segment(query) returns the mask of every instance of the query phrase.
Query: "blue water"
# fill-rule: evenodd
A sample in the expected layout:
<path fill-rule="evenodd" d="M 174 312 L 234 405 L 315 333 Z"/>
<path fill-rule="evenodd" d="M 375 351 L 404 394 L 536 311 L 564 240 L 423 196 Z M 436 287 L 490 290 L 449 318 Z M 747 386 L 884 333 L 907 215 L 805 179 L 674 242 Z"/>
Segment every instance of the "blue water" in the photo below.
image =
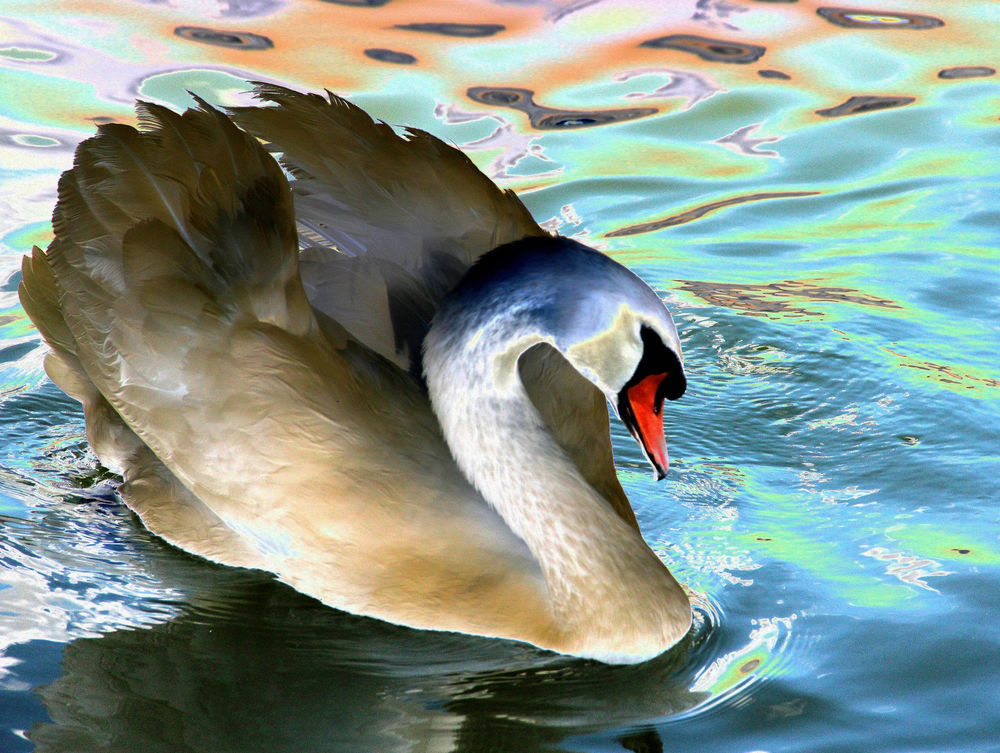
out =
<path fill-rule="evenodd" d="M 1000 50 L 995 3 L 919 4 L 894 0 L 862 13 L 817 10 L 814 2 L 529 2 L 485 3 L 93 2 L 84 10 L 52 0 L 5 0 L 0 18 L 0 751 L 768 751 L 990 751 L 1000 749 L 1000 369 L 1000 148 Z M 648 541 L 689 589 L 696 606 L 696 627 L 682 646 L 646 666 L 614 667 L 554 656 L 512 643 L 412 631 L 336 612 L 258 574 L 210 565 L 149 535 L 123 505 L 87 447 L 81 413 L 41 372 L 42 349 L 16 298 L 20 254 L 47 242 L 58 174 L 71 164 L 73 146 L 105 118 L 127 122 L 137 95 L 184 108 L 190 89 L 221 105 L 239 102 L 253 77 L 345 94 L 389 122 L 417 125 L 457 144 L 551 228 L 601 248 L 641 274 L 671 306 L 684 344 L 690 391 L 666 412 L 671 474 L 658 485 L 625 430 L 612 426 L 618 466 Z"/>

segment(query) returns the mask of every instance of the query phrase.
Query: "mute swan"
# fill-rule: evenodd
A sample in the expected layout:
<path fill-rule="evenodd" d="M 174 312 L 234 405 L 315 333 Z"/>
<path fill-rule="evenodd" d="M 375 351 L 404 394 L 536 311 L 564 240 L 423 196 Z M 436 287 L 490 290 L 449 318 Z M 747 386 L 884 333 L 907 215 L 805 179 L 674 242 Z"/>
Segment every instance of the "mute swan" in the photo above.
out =
<path fill-rule="evenodd" d="M 258 83 L 255 95 L 267 105 L 221 112 L 204 103 L 180 115 L 154 104 L 139 103 L 140 129 L 109 123 L 77 148 L 74 164 L 60 179 L 52 245 L 25 258 L 19 297 L 51 349 L 44 363 L 51 380 L 84 405 L 88 440 L 102 462 L 122 474 L 121 496 L 149 529 L 176 546 L 220 563 L 261 569 L 334 607 L 413 627 L 515 639 L 558 652 L 620 663 L 648 660 L 675 644 L 690 628 L 690 605 L 684 591 L 645 542 L 612 466 L 608 400 L 640 444 L 660 478 L 668 468 L 660 406 L 686 388 L 678 337 L 670 315 L 654 292 L 630 271 L 592 248 L 544 232 L 512 192 L 500 190 L 460 152 L 421 130 L 399 134 L 346 101 Z M 255 136 L 280 153 L 291 182 Z"/>

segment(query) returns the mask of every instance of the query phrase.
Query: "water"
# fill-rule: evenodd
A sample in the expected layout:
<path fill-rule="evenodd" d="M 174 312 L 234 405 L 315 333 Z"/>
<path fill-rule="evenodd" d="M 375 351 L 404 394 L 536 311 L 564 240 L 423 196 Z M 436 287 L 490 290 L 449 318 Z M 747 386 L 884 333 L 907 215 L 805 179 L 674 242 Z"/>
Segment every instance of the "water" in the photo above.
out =
<path fill-rule="evenodd" d="M 44 0 L 5 0 L 0 12 L 0 751 L 560 750 L 585 751 L 989 751 L 1000 746 L 1000 595 L 998 419 L 1000 107 L 998 5 L 988 2 L 929 4 L 890 0 L 858 12 L 806 2 L 537 2 L 473 3 L 214 1 L 56 3 Z M 546 226 L 600 247 L 642 274 L 670 303 L 684 341 L 690 392 L 667 410 L 672 473 L 656 485 L 631 439 L 614 427 L 618 466 L 649 541 L 694 595 L 697 625 L 684 646 L 645 666 L 611 667 L 548 655 L 517 644 L 415 632 L 335 612 L 258 574 L 209 565 L 150 536 L 115 498 L 86 446 L 80 412 L 42 375 L 39 339 L 16 302 L 19 258 L 34 243 L 45 245 L 58 174 L 71 163 L 73 145 L 106 118 L 128 122 L 136 96 L 187 107 L 189 89 L 221 105 L 243 101 L 247 78 L 343 92 L 384 120 L 418 126 L 456 143 L 501 184 L 515 189 Z"/>

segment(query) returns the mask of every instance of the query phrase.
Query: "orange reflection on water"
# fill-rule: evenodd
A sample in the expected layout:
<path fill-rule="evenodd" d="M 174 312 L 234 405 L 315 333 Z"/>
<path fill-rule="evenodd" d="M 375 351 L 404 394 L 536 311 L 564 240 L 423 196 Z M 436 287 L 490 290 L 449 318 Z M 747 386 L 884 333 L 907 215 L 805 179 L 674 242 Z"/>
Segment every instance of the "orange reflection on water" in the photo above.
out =
<path fill-rule="evenodd" d="M 481 0 L 396 0 L 379 5 L 300 0 L 259 15 L 238 18 L 220 2 L 212 18 L 213 3 L 142 4 L 143 12 L 115 0 L 44 0 L 36 4 L 38 16 L 80 17 L 82 34 L 127 34 L 129 62 L 166 58 L 182 64 L 210 63 L 312 89 L 324 87 L 343 93 L 372 92 L 393 76 L 414 72 L 439 100 L 470 103 L 474 87 L 532 90 L 538 107 L 580 111 L 580 86 L 605 87 L 599 96 L 589 91 L 586 104 L 612 108 L 630 94 L 614 83 L 635 70 L 699 71 L 731 91 L 750 86 L 789 87 L 809 92 L 816 106 L 802 106 L 796 117 L 803 122 L 816 120 L 818 113 L 855 114 L 871 110 L 870 102 L 909 102 L 965 76 L 989 76 L 989 51 L 996 46 L 994 29 L 955 3 L 928 8 L 905 0 L 893 0 L 891 8 L 852 9 L 816 0 L 787 3 L 750 2 L 739 4 L 717 0 L 663 3 L 659 0 L 541 0 L 519 3 L 498 3 Z M 876 75 L 863 84 L 838 77 L 836 62 L 812 56 L 815 45 L 848 40 L 900 63 L 884 85 Z M 647 91 L 638 93 L 650 108 L 683 106 L 667 88 L 647 85 Z M 566 120 L 570 128 L 602 124 L 602 119 L 587 123 Z M 534 117 L 525 127 L 547 127 Z"/>
<path fill-rule="evenodd" d="M 969 390 L 976 390 L 984 387 L 993 389 L 1000 388 L 1000 381 L 994 378 L 977 376 L 967 372 L 963 372 L 952 366 L 916 358 L 887 347 L 883 347 L 884 351 L 900 359 L 897 364 L 898 366 L 922 372 L 922 376 L 945 386 L 958 387 Z"/>
<path fill-rule="evenodd" d="M 892 309 L 903 308 L 890 300 L 845 287 L 835 287 L 824 285 L 821 279 L 789 280 L 763 284 L 742 284 L 679 280 L 679 289 L 693 294 L 712 305 L 740 311 L 753 316 L 780 317 L 822 317 L 822 312 L 811 310 L 801 305 L 801 301 L 843 302 Z"/>
<path fill-rule="evenodd" d="M 819 195 L 820 191 L 785 191 L 783 192 L 764 192 L 738 196 L 712 202 L 660 219 L 626 226 L 606 233 L 604 237 L 614 237 L 627 236 L 653 232 L 664 228 L 687 223 L 700 218 L 719 209 L 730 206 L 755 201 L 770 199 L 792 198 Z"/>

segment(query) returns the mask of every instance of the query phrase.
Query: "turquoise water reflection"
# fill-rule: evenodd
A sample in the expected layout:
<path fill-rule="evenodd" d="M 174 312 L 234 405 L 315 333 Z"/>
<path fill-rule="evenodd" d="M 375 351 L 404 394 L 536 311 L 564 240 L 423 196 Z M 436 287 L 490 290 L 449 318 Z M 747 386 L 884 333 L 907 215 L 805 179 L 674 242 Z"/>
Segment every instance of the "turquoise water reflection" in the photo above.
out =
<path fill-rule="evenodd" d="M 0 750 L 378 750 L 978 751 L 992 748 L 1000 725 L 996 623 L 1000 589 L 998 413 L 1000 106 L 996 4 L 981 2 L 928 6 L 897 0 L 863 12 L 806 2 L 532 2 L 495 4 L 279 2 L 66 3 L 8 0 L 0 18 Z M 382 118 L 423 128 L 456 142 L 553 229 L 599 246 L 639 271 L 671 304 L 684 341 L 690 392 L 669 410 L 672 474 L 658 485 L 620 426 L 613 429 L 619 468 L 649 541 L 694 595 L 699 623 L 685 646 L 642 668 L 609 668 L 486 640 L 417 633 L 334 612 L 254 574 L 210 566 L 151 537 L 116 500 L 86 446 L 78 408 L 43 378 L 38 340 L 15 298 L 20 254 L 46 242 L 57 177 L 95 122 L 129 119 L 137 95 L 184 108 L 190 89 L 221 105 L 240 102 L 250 77 L 345 93 Z"/>

